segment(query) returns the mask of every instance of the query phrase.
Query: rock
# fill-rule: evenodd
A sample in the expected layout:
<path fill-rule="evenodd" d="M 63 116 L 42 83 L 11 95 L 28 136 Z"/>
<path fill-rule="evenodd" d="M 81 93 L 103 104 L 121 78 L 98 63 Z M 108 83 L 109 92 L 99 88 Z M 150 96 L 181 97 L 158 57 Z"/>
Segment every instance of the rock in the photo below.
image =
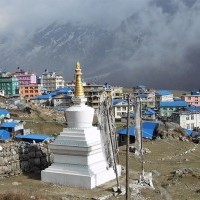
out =
<path fill-rule="evenodd" d="M 160 174 L 157 170 L 156 170 L 152 170 L 152 176 L 155 178 L 161 175 Z"/>
<path fill-rule="evenodd" d="M 94 200 L 106 200 L 111 198 L 112 196 L 113 198 L 113 194 L 107 194 L 109 195 L 105 195 L 100 197 L 95 197 L 91 198 Z"/>
<path fill-rule="evenodd" d="M 152 172 L 145 172 L 143 176 L 141 174 L 140 178 L 140 182 L 144 183 L 152 187 L 153 188 L 154 188 L 152 180 Z"/>
<path fill-rule="evenodd" d="M 71 200 L 69 198 L 65 197 L 61 197 L 61 200 Z"/>
<path fill-rule="evenodd" d="M 152 152 L 147 148 L 143 148 L 143 153 L 148 154 Z"/>
<path fill-rule="evenodd" d="M 12 182 L 12 185 L 17 186 L 22 184 L 18 182 Z"/>
<path fill-rule="evenodd" d="M 120 189 L 121 191 L 119 195 L 125 195 L 126 193 L 126 188 L 123 186 L 121 186 Z M 130 187 L 130 186 L 129 185 L 129 187 Z"/>

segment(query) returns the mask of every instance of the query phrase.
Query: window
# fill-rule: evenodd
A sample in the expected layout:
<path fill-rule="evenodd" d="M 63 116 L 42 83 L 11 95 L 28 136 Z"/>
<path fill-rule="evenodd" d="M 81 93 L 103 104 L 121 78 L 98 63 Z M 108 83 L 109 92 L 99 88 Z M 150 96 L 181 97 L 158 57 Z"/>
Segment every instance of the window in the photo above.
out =
<path fill-rule="evenodd" d="M 122 107 L 122 110 L 125 111 L 126 111 L 126 107 Z"/>
<path fill-rule="evenodd" d="M 119 112 L 118 111 L 117 116 L 121 116 L 121 113 Z"/>
<path fill-rule="evenodd" d="M 190 124 L 186 124 L 187 129 L 190 129 Z"/>
<path fill-rule="evenodd" d="M 186 118 L 186 120 L 189 120 L 189 115 L 187 115 Z"/>
<path fill-rule="evenodd" d="M 194 123 L 191 123 L 191 128 L 193 131 L 194 127 Z"/>
<path fill-rule="evenodd" d="M 126 136 L 122 135 L 121 137 L 121 141 L 124 142 L 126 141 Z"/>
<path fill-rule="evenodd" d="M 191 115 L 191 120 L 194 120 L 194 115 Z"/>

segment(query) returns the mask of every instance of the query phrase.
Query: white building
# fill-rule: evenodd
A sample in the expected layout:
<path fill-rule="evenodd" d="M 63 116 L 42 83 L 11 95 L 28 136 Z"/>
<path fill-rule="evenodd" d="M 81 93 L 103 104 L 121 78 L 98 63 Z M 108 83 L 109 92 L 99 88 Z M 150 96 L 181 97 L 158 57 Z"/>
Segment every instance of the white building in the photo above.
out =
<path fill-rule="evenodd" d="M 113 106 L 114 112 L 114 116 L 116 120 L 120 120 L 122 117 L 127 116 L 128 108 L 128 101 L 123 99 L 113 99 Z M 133 113 L 134 111 L 134 107 L 132 101 L 130 104 L 130 112 Z"/>
<path fill-rule="evenodd" d="M 54 91 L 59 88 L 64 87 L 64 83 L 65 83 L 63 76 L 59 75 L 55 72 L 48 72 L 46 69 L 45 71 L 42 75 L 41 80 L 41 86 L 47 90 L 47 92 L 51 92 Z"/>
<path fill-rule="evenodd" d="M 141 105 L 142 110 L 146 110 L 148 108 L 155 108 L 156 104 L 155 106 L 155 90 L 153 89 L 149 89 L 142 85 L 140 85 L 133 88 L 133 93 L 131 98 L 137 100 L 135 99 L 139 97 L 141 99 L 142 107 Z"/>
<path fill-rule="evenodd" d="M 173 98 L 173 93 L 169 92 L 171 91 L 163 90 L 159 90 L 155 92 L 155 99 L 157 107 L 161 104 L 159 103 L 162 102 L 174 101 Z"/>
<path fill-rule="evenodd" d="M 3 97 L 5 96 L 5 91 L 4 90 L 0 90 L 0 96 L 4 96 Z"/>
<path fill-rule="evenodd" d="M 173 113 L 171 117 L 173 122 L 177 123 L 183 128 L 192 130 L 197 127 L 200 127 L 200 111 L 182 110 L 181 111 L 175 112 Z"/>

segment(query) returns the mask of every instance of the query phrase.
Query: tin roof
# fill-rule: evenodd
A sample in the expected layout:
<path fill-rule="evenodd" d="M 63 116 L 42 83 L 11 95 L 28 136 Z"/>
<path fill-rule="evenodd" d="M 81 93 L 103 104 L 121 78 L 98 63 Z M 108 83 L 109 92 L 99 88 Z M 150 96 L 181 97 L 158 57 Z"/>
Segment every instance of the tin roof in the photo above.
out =
<path fill-rule="evenodd" d="M 165 90 L 159 90 L 155 92 L 157 93 L 156 94 L 163 96 L 166 95 L 171 95 L 172 93 L 172 92 Z"/>
<path fill-rule="evenodd" d="M 142 127 L 142 136 L 145 138 L 153 139 L 151 138 L 153 138 L 153 134 L 158 125 L 158 123 L 154 122 L 143 122 Z M 129 132 L 131 136 L 135 136 L 135 126 L 133 125 L 129 127 Z M 125 129 L 118 130 L 117 133 L 119 134 L 126 135 L 127 133 L 127 128 L 123 128 Z"/>
<path fill-rule="evenodd" d="M 17 135 L 16 134 L 16 138 L 28 141 L 32 141 L 33 143 L 33 139 L 35 142 L 41 142 L 46 140 L 55 139 L 55 137 L 51 136 L 44 135 L 38 134 L 33 134 L 31 133 L 27 135 L 19 135 L 21 134 Z"/>
<path fill-rule="evenodd" d="M 160 107 L 187 107 L 188 105 L 189 104 L 185 101 L 167 101 L 165 102 L 160 102 Z"/>
<path fill-rule="evenodd" d="M 1 109 L 3 110 L 0 110 L 0 115 L 6 115 L 11 113 L 7 110 L 5 109 Z"/>
<path fill-rule="evenodd" d="M 4 128 L 13 128 L 19 125 L 19 123 L 15 122 L 5 122 L 0 125 L 0 126 Z"/>

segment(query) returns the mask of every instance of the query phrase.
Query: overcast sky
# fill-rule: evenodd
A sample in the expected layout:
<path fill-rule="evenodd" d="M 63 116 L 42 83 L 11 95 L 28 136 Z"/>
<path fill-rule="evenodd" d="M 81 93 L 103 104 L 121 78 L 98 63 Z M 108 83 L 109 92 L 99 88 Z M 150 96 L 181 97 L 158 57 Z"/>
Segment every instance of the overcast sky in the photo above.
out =
<path fill-rule="evenodd" d="M 126 18 L 132 19 L 131 23 L 125 25 L 125 30 L 119 33 L 116 47 L 117 49 L 121 41 L 124 54 L 129 55 L 125 63 L 123 59 L 123 64 L 130 73 L 134 80 L 140 80 L 142 75 L 148 85 L 156 86 L 155 75 L 160 76 L 157 81 L 167 87 L 172 87 L 177 83 L 179 89 L 182 85 L 186 88 L 196 89 L 200 88 L 198 81 L 200 70 L 200 0 L 83 0 L 0 0 L 0 38 L 4 35 L 9 35 L 16 37 L 22 37 L 27 34 L 34 32 L 34 30 L 47 25 L 55 21 L 64 22 L 77 22 L 85 24 L 97 24 L 114 31 Z M 132 38 L 137 36 L 139 45 L 132 56 L 131 48 L 137 45 Z M 122 74 L 122 68 L 115 72 L 116 76 Z M 114 58 L 110 58 L 106 62 L 112 62 Z M 122 64 L 118 59 L 119 69 Z M 127 79 L 131 84 L 131 76 Z M 170 82 L 167 82 L 171 76 Z M 151 72 L 155 69 L 155 73 Z"/>

